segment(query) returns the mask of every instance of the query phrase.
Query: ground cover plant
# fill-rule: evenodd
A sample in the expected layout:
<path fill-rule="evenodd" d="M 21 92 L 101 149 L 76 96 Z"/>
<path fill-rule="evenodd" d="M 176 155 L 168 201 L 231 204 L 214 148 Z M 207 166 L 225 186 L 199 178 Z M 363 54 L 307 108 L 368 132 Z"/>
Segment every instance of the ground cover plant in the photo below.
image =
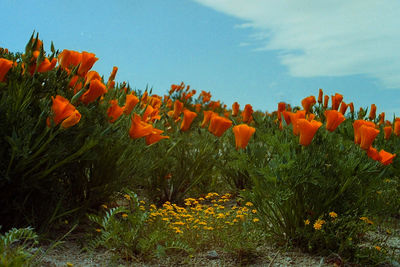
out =
<path fill-rule="evenodd" d="M 33 226 L 40 233 L 48 232 L 66 221 L 82 225 L 88 217 L 91 222 L 89 234 L 94 239 L 85 246 L 88 250 L 103 246 L 130 261 L 140 256 L 149 260 L 173 253 L 189 256 L 196 252 L 218 248 L 231 253 L 241 262 L 254 256 L 258 245 L 269 241 L 279 246 L 299 247 L 306 252 L 327 255 L 335 253 L 347 261 L 371 265 L 395 259 L 400 248 L 386 247 L 381 238 L 369 246 L 364 245 L 369 232 L 378 229 L 377 223 L 396 225 L 400 215 L 400 160 L 396 155 L 400 150 L 400 118 L 386 120 L 384 111 L 377 115 L 376 105 L 356 111 L 352 103 L 347 104 L 339 93 L 328 97 L 320 88 L 317 96 L 304 97 L 299 107 L 281 102 L 273 113 L 254 111 L 249 103 L 242 110 L 236 101 L 230 109 L 220 101 L 213 100 L 210 92 L 198 92 L 183 83 L 173 84 L 165 96 L 154 95 L 151 90 L 132 90 L 128 84 L 114 82 L 119 68 L 113 67 L 107 79 L 91 69 L 98 59 L 93 53 L 68 50 L 56 51 L 52 43 L 48 54 L 38 35 L 33 33 L 23 54 L 13 53 L 4 48 L 0 48 L 0 191 L 2 232 L 15 227 Z M 397 231 L 393 226 L 386 233 Z"/>

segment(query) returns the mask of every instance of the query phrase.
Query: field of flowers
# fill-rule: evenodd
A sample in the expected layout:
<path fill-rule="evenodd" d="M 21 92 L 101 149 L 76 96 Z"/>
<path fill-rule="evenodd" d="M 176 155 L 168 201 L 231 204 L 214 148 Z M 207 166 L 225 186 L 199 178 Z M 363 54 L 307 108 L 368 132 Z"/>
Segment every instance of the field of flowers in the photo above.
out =
<path fill-rule="evenodd" d="M 183 83 L 173 84 L 164 96 L 153 94 L 151 90 L 133 90 L 128 84 L 115 82 L 118 68 L 113 67 L 109 78 L 103 77 L 92 68 L 98 59 L 93 53 L 68 50 L 59 51 L 51 44 L 50 52 L 46 52 L 38 36 L 32 35 L 23 53 L 15 53 L 0 47 L 0 193 L 0 222 L 3 242 L 0 246 L 0 263 L 25 262 L 32 258 L 26 246 L 33 246 L 38 237 L 28 225 L 41 235 L 52 231 L 61 225 L 89 225 L 87 249 L 106 248 L 128 261 L 139 258 L 150 261 L 175 253 L 187 256 L 217 247 L 233 253 L 240 260 L 255 256 L 257 247 L 268 242 L 280 246 L 299 247 L 302 251 L 324 255 L 340 255 L 341 263 L 376 264 L 399 260 L 400 248 L 386 246 L 385 238 L 366 241 L 369 231 L 380 230 L 387 236 L 397 233 L 400 214 L 400 158 L 400 118 L 387 119 L 384 112 L 378 113 L 375 104 L 357 109 L 339 93 L 329 96 L 319 89 L 317 96 L 309 96 L 299 101 L 300 107 L 283 102 L 277 103 L 277 110 L 270 112 L 254 111 L 250 103 L 241 108 L 237 101 L 230 106 L 213 99 L 210 92 L 198 92 Z"/>

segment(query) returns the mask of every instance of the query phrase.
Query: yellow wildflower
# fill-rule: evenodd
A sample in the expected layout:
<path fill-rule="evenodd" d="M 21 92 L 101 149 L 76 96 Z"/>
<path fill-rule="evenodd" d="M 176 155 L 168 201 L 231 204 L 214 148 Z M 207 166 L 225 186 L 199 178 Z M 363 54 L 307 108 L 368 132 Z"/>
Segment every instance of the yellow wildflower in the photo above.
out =
<path fill-rule="evenodd" d="M 329 213 L 329 216 L 332 218 L 337 218 L 338 215 L 334 212 L 333 211 Z"/>
<path fill-rule="evenodd" d="M 97 232 L 101 232 L 101 229 L 98 228 L 94 230 Z"/>
<path fill-rule="evenodd" d="M 254 222 L 259 222 L 259 219 L 258 218 L 254 218 L 253 221 Z"/>
<path fill-rule="evenodd" d="M 253 206 L 253 203 L 249 202 L 248 202 L 244 205 L 249 206 Z"/>
<path fill-rule="evenodd" d="M 253 208 L 252 213 L 256 214 L 258 212 L 256 211 L 258 210 L 254 209 Z"/>
<path fill-rule="evenodd" d="M 142 200 L 138 202 L 141 203 L 143 205 L 145 205 L 145 201 Z"/>
<path fill-rule="evenodd" d="M 131 197 L 127 194 L 125 194 L 124 197 L 125 199 L 130 200 L 131 200 Z"/>
<path fill-rule="evenodd" d="M 324 220 L 318 219 L 314 224 L 313 226 L 315 230 L 319 230 L 323 227 L 322 226 L 325 222 Z"/>
<path fill-rule="evenodd" d="M 310 223 L 310 221 L 311 220 L 307 219 L 304 221 L 305 225 L 309 225 Z"/>
<path fill-rule="evenodd" d="M 375 246 L 375 248 L 377 251 L 381 251 L 381 247 L 379 246 Z"/>
<path fill-rule="evenodd" d="M 74 264 L 70 262 L 66 262 L 66 266 L 68 267 L 72 267 Z"/>
<path fill-rule="evenodd" d="M 123 218 L 127 218 L 128 216 L 128 214 L 124 213 L 122 215 Z"/>
<path fill-rule="evenodd" d="M 104 204 L 100 206 L 103 208 L 106 209 L 108 208 L 107 205 Z"/>

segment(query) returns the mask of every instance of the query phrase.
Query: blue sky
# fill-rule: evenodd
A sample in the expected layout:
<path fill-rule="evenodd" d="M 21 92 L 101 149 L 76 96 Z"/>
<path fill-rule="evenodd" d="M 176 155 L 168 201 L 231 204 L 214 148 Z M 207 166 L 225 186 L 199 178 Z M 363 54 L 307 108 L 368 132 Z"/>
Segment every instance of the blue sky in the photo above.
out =
<path fill-rule="evenodd" d="M 117 82 L 127 81 L 134 88 L 143 89 L 148 85 L 153 88 L 153 92 L 162 95 L 167 92 L 171 84 L 183 81 L 198 90 L 211 91 L 214 99 L 220 99 L 229 106 L 236 100 L 242 107 L 249 102 L 255 109 L 273 111 L 280 100 L 299 106 L 302 98 L 317 94 L 319 87 L 327 94 L 342 93 L 346 102 L 354 102 L 356 107 L 366 107 L 375 102 L 378 108 L 377 112 L 385 111 L 387 116 L 400 115 L 400 38 L 397 30 L 400 25 L 400 2 L 396 0 L 382 0 L 328 1 L 310 0 L 297 1 L 249 0 L 87 0 L 83 1 L 71 0 L 60 1 L 56 0 L 1 0 L 0 5 L 2 26 L 0 30 L 1 36 L 0 47 L 22 52 L 33 30 L 38 31 L 47 51 L 52 40 L 58 50 L 67 49 L 94 52 L 99 59 L 92 68 L 108 78 L 113 66 L 118 66 Z"/>

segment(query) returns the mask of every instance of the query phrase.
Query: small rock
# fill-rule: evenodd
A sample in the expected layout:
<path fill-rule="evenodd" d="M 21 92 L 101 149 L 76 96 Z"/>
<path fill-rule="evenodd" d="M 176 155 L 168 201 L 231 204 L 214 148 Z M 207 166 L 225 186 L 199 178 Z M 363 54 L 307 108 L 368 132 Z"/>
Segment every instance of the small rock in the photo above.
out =
<path fill-rule="evenodd" d="M 215 250 L 210 250 L 212 251 L 208 251 L 206 257 L 208 259 L 213 259 L 211 260 L 215 259 L 219 259 L 220 258 L 218 254 Z"/>

